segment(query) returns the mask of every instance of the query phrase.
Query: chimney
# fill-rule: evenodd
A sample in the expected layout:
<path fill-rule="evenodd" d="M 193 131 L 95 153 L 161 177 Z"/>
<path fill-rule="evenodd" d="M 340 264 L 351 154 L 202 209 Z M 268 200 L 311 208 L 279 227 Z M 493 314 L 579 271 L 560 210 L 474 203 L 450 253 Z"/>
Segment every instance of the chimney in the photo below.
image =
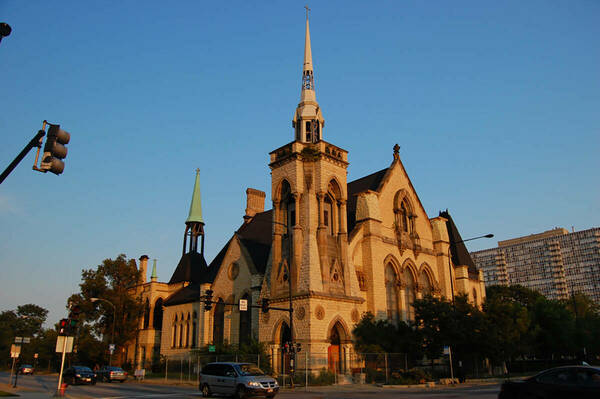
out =
<path fill-rule="evenodd" d="M 246 223 L 249 223 L 254 216 L 258 213 L 264 212 L 265 196 L 266 196 L 265 192 L 251 188 L 246 189 L 247 199 L 247 207 L 246 207 L 244 219 Z"/>
<path fill-rule="evenodd" d="M 140 264 L 139 262 L 140 279 L 140 283 L 142 284 L 146 283 L 147 273 L 147 265 L 149 257 L 147 255 L 143 255 L 139 258 Z"/>

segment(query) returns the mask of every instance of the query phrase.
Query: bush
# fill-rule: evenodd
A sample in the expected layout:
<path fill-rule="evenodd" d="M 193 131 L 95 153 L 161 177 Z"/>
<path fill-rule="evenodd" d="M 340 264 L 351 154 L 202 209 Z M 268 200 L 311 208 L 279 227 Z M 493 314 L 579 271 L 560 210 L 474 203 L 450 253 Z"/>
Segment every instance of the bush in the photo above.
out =
<path fill-rule="evenodd" d="M 312 385 L 331 385 L 335 383 L 335 374 L 327 369 L 323 368 L 323 370 L 322 368 L 317 376 L 311 375 L 309 377 L 309 384 Z"/>
<path fill-rule="evenodd" d="M 424 370 L 419 368 L 413 368 L 406 371 L 402 371 L 394 372 L 391 374 L 389 383 L 395 385 L 403 385 L 422 384 L 427 381 L 431 381 L 432 379 L 431 375 Z"/>

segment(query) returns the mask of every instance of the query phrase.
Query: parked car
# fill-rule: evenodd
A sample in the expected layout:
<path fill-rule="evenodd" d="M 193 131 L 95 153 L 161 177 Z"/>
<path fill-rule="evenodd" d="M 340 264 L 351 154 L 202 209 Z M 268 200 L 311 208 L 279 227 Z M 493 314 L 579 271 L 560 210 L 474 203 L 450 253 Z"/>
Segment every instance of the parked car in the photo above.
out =
<path fill-rule="evenodd" d="M 97 376 L 89 367 L 81 366 L 73 366 L 66 369 L 63 373 L 63 378 L 64 382 L 70 385 L 83 384 L 89 384 L 94 385 L 96 384 Z"/>
<path fill-rule="evenodd" d="M 21 374 L 32 374 L 34 373 L 34 369 L 32 365 L 26 364 L 22 364 L 18 371 Z"/>
<path fill-rule="evenodd" d="M 232 395 L 240 399 L 250 396 L 263 396 L 269 398 L 273 398 L 277 393 L 279 389 L 279 385 L 275 379 L 267 375 L 259 368 L 255 365 L 250 363 L 218 362 L 206 364 L 202 370 L 200 376 L 199 388 L 203 397 L 207 397 L 213 394 Z"/>
<path fill-rule="evenodd" d="M 563 398 L 576 398 L 580 399 L 593 398 L 600 398 L 600 368 L 588 366 L 564 366 L 543 371 L 532 377 L 519 381 L 507 381 L 502 384 L 498 399 L 525 398 L 538 398 L 542 399 Z"/>
<path fill-rule="evenodd" d="M 127 378 L 128 373 L 121 368 L 109 366 L 104 366 L 97 372 L 98 380 L 103 381 L 109 382 L 115 381 L 124 382 Z"/>

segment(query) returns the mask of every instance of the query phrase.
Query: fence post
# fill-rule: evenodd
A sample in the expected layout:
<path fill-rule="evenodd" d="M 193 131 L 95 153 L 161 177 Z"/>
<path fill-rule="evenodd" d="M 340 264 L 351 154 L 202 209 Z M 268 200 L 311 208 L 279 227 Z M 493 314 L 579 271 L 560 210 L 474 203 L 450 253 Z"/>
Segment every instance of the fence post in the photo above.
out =
<path fill-rule="evenodd" d="M 168 380 L 167 373 L 168 375 L 168 357 L 166 357 L 165 360 L 165 382 L 169 381 Z"/>
<path fill-rule="evenodd" d="M 384 360 L 385 358 L 385 372 L 386 384 L 389 384 L 389 377 L 388 360 L 388 355 L 386 351 L 385 355 Z"/>
<path fill-rule="evenodd" d="M 305 391 L 307 391 L 308 387 L 308 351 L 306 351 L 305 354 Z"/>

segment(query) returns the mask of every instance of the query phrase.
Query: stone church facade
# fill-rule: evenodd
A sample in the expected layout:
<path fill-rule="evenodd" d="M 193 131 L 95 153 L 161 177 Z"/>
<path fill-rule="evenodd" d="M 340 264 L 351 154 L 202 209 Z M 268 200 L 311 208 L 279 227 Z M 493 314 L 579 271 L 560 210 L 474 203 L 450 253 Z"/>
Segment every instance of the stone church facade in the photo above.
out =
<path fill-rule="evenodd" d="M 139 259 L 143 278 L 136 290 L 147 304 L 137 341 L 128 347 L 128 357 L 140 366 L 156 355 L 184 355 L 194 348 L 217 343 L 243 344 L 253 338 L 269 346 L 275 371 L 283 371 L 281 345 L 291 340 L 302 344 L 303 352 L 326 354 L 328 368 L 342 373 L 349 370 L 352 348 L 352 330 L 366 311 L 394 323 L 413 319 L 412 301 L 427 294 L 449 297 L 465 292 L 473 302 L 480 305 L 485 295 L 483 276 L 475 267 L 448 212 L 430 218 L 423 207 L 400 158 L 398 145 L 394 146 L 390 166 L 351 182 L 347 182 L 348 152 L 325 140 L 325 121 L 315 93 L 309 26 L 307 20 L 300 101 L 292 119 L 293 141 L 270 152 L 272 209 L 265 210 L 265 192 L 250 188 L 246 190 L 247 204 L 243 222 L 209 265 L 203 258 L 204 226 L 201 212 L 199 178 L 197 173 L 190 213 L 186 225 L 182 257 L 169 283 L 146 281 L 147 256 Z M 294 319 L 290 322 L 288 312 L 274 310 L 264 313 L 258 307 L 242 313 L 232 305 L 246 298 L 251 305 L 258 305 L 267 298 L 271 307 L 288 308 L 291 299 Z M 215 303 L 206 313 L 201 299 L 207 290 L 212 290 Z"/>

